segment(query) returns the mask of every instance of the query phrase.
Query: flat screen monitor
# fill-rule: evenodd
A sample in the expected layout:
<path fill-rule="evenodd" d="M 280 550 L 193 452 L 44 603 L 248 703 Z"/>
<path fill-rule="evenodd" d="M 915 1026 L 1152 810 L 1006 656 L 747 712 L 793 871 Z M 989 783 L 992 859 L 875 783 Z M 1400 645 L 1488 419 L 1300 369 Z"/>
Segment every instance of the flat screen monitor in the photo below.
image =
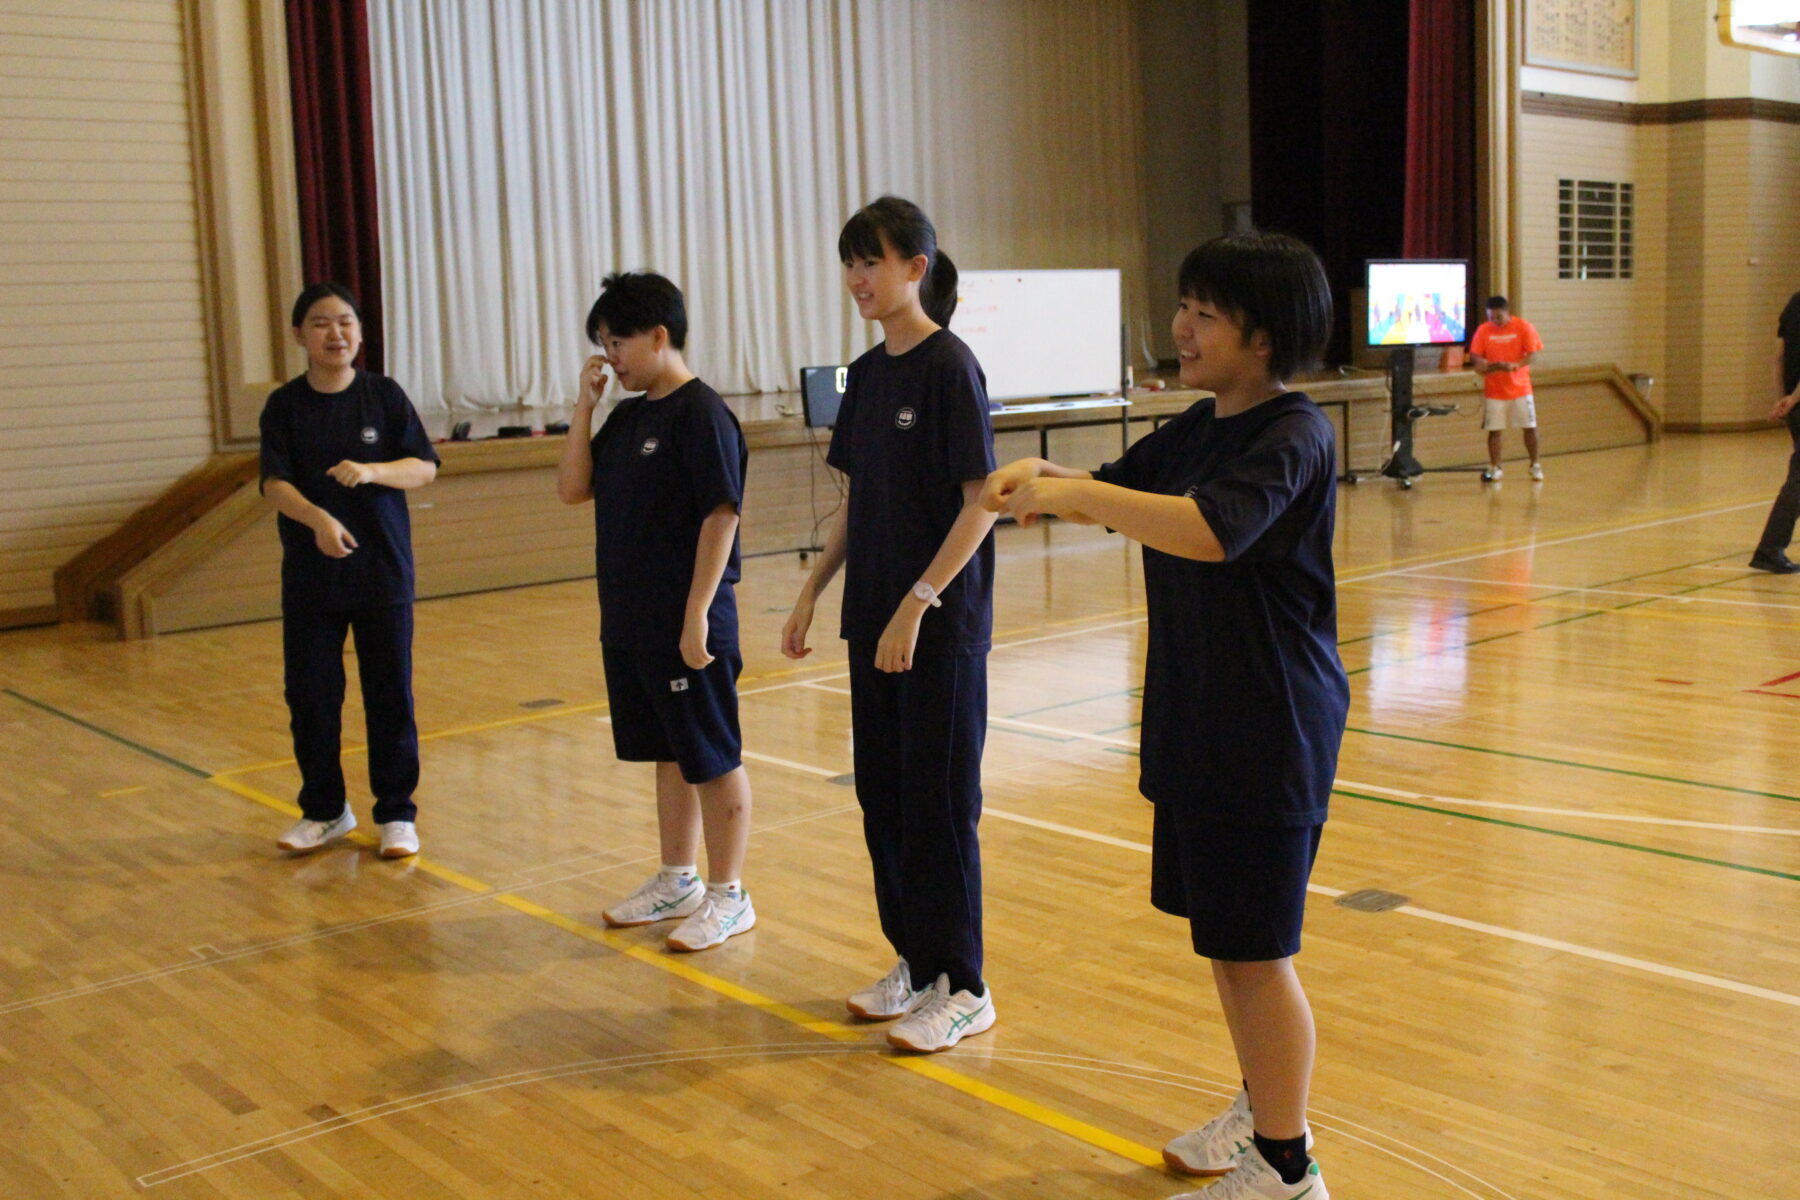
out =
<path fill-rule="evenodd" d="M 1367 337 L 1369 346 L 1452 345 L 1466 342 L 1471 332 L 1468 323 L 1468 263 L 1463 260 L 1371 260 L 1367 262 Z"/>
<path fill-rule="evenodd" d="M 846 383 L 847 366 L 809 366 L 800 368 L 801 388 L 805 423 L 812 428 L 830 428 L 835 425 Z"/>

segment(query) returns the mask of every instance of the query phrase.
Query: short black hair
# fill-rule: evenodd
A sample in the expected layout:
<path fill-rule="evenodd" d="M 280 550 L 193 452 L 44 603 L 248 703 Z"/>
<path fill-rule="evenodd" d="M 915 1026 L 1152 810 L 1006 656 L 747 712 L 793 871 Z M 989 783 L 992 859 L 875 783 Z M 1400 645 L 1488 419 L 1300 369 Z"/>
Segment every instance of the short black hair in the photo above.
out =
<path fill-rule="evenodd" d="M 321 282 L 308 285 L 303 289 L 295 301 L 292 310 L 292 327 L 299 328 L 304 324 L 306 316 L 314 304 L 327 297 L 336 297 L 349 305 L 359 322 L 363 319 L 359 305 L 353 293 L 347 287 L 335 282 Z"/>
<path fill-rule="evenodd" d="M 1509 304 L 1507 298 L 1501 295 L 1493 295 L 1488 297 L 1485 302 L 1485 308 L 1492 310 L 1494 309 L 1509 310 Z"/>
<path fill-rule="evenodd" d="M 1308 244 L 1284 233 L 1242 232 L 1219 236 L 1195 248 L 1185 257 L 1179 272 L 1179 296 L 1214 305 L 1241 325 L 1245 342 L 1259 329 L 1267 335 L 1271 349 L 1268 368 L 1273 379 L 1284 380 L 1319 363 L 1333 327 L 1333 305 L 1329 283 L 1319 259 Z"/>
<path fill-rule="evenodd" d="M 612 273 L 603 280 L 600 294 L 588 314 L 585 328 L 589 340 L 599 346 L 601 326 L 612 336 L 629 337 L 662 326 L 667 330 L 670 343 L 677 351 L 684 349 L 688 326 L 683 293 L 674 283 L 662 275 L 647 271 Z"/>

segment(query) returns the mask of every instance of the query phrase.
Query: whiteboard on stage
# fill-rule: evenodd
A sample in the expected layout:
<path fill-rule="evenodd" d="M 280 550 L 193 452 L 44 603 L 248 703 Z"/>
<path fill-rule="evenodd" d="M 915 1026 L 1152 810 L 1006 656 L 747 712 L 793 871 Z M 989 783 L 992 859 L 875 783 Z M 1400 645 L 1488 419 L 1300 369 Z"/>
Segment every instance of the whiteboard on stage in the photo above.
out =
<path fill-rule="evenodd" d="M 959 302 L 949 328 L 970 346 L 985 373 L 990 401 L 1119 392 L 1123 373 L 1121 326 L 1121 275 L 1117 269 L 1072 270 L 962 271 L 958 283 Z"/>

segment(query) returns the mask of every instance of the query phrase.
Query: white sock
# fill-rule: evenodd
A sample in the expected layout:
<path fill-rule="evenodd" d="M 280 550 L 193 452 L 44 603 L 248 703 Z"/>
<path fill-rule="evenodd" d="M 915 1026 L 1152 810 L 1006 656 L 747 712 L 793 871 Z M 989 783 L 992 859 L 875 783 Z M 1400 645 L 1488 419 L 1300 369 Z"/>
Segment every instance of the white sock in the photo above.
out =
<path fill-rule="evenodd" d="M 726 881 L 708 881 L 707 890 L 735 896 L 742 894 L 741 881 L 737 879 Z"/>
<path fill-rule="evenodd" d="M 665 863 L 660 866 L 661 873 L 666 876 L 685 879 L 695 877 L 697 873 L 697 864 L 675 865 Z"/>

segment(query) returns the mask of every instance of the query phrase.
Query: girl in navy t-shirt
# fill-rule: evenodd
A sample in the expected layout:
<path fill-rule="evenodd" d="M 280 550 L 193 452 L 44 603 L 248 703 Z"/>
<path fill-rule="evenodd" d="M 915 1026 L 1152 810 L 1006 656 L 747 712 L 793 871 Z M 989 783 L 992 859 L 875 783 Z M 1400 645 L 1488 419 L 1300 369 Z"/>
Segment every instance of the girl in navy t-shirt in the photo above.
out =
<path fill-rule="evenodd" d="M 340 759 L 341 712 L 346 681 L 342 656 L 347 633 L 355 639 L 367 729 L 370 783 L 383 858 L 406 858 L 419 851 L 414 796 L 420 771 L 412 682 L 414 572 L 406 491 L 432 482 L 440 461 L 410 400 L 395 381 L 354 367 L 362 338 L 360 315 L 352 294 L 336 283 L 310 285 L 295 301 L 292 318 L 295 339 L 308 353 L 308 370 L 270 394 L 260 419 L 262 491 L 279 514 L 278 531 L 283 547 L 282 596 L 285 692 L 301 779 L 301 818 L 277 841 L 282 850 L 308 854 L 354 830 Z"/>
<path fill-rule="evenodd" d="M 846 570 L 841 634 L 849 643 L 855 776 L 882 930 L 900 957 L 888 975 L 848 999 L 850 1012 L 868 1019 L 900 1018 L 888 1038 L 898 1048 L 935 1053 L 993 1025 L 995 1009 L 982 977 L 981 890 L 977 825 L 981 806 L 980 764 L 986 729 L 986 656 L 991 640 L 994 516 L 980 505 L 981 487 L 995 460 L 984 377 L 969 347 L 945 328 L 956 305 L 956 268 L 937 246 L 935 229 L 916 204 L 887 195 L 853 214 L 838 238 L 847 287 L 862 318 L 880 322 L 885 338 L 851 365 L 827 461 L 848 477 L 848 495 L 783 632 L 783 654 L 802 659 L 817 597 L 842 565 Z"/>
<path fill-rule="evenodd" d="M 1209 1200 L 1328 1200 L 1304 1120 L 1314 1052 L 1314 1020 L 1291 959 L 1298 952 L 1308 878 L 1318 848 L 1347 712 L 1348 686 L 1337 648 L 1332 543 L 1336 453 L 1332 425 L 1305 395 L 1287 390 L 1285 379 L 1318 358 L 1331 328 L 1331 301 L 1324 271 L 1309 247 L 1284 235 L 1236 234 L 1201 245 L 1183 262 L 1174 331 L 1182 384 L 1214 392 L 1092 474 L 1033 458 L 1011 464 L 989 479 L 983 502 L 1028 524 L 1043 514 L 1107 526 L 1143 543 L 1149 630 L 1140 757 L 1140 789 L 1155 805 L 1151 899 L 1156 908 L 1188 918 L 1194 952 L 1210 960 L 1245 1086 L 1225 1113 L 1165 1146 L 1164 1158 L 1176 1171 L 1231 1177 L 1203 1194 Z"/>

